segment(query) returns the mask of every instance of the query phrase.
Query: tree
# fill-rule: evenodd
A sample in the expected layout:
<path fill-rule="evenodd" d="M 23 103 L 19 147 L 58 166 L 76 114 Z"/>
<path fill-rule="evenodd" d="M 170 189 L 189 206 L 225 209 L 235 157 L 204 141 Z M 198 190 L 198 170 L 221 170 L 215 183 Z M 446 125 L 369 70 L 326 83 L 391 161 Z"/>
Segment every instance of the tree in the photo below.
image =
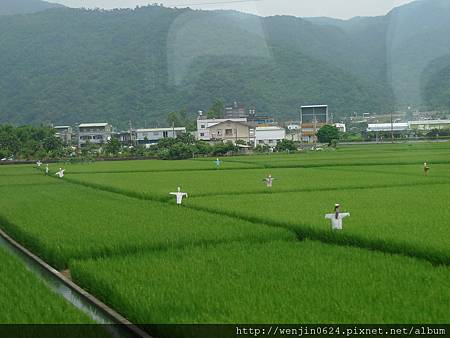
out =
<path fill-rule="evenodd" d="M 19 151 L 21 147 L 21 142 L 17 136 L 13 127 L 8 125 L 0 126 L 0 155 L 3 157 L 11 156 L 12 155 L 16 155 Z"/>
<path fill-rule="evenodd" d="M 254 151 L 257 153 L 268 153 L 270 151 L 270 147 L 268 145 L 264 144 L 259 144 L 255 147 Z"/>
<path fill-rule="evenodd" d="M 114 137 L 113 137 L 106 143 L 105 150 L 106 153 L 111 154 L 115 156 L 120 152 L 121 146 L 121 145 L 118 139 Z"/>
<path fill-rule="evenodd" d="M 283 152 L 296 151 L 297 149 L 297 147 L 294 141 L 285 139 L 283 140 L 277 144 L 276 149 L 277 152 Z"/>
<path fill-rule="evenodd" d="M 44 149 L 48 152 L 52 152 L 56 153 L 61 151 L 63 146 L 61 139 L 57 137 L 54 135 L 49 135 L 51 136 L 47 136 L 43 141 L 43 145 Z"/>
<path fill-rule="evenodd" d="M 207 116 L 210 119 L 214 119 L 221 118 L 224 114 L 225 108 L 224 103 L 222 100 L 218 99 L 216 99 L 213 104 L 208 111 Z"/>
<path fill-rule="evenodd" d="M 169 126 L 180 127 L 181 125 L 180 119 L 178 113 L 176 112 L 170 112 L 167 117 L 167 122 Z"/>
<path fill-rule="evenodd" d="M 319 142 L 324 143 L 328 143 L 326 144 L 331 145 L 333 140 L 337 140 L 336 141 L 340 139 L 340 134 L 339 129 L 334 126 L 330 125 L 324 125 L 317 133 L 317 135 Z"/>
<path fill-rule="evenodd" d="M 196 139 L 192 134 L 188 133 L 183 133 L 177 136 L 177 141 L 182 142 L 180 143 L 191 145 L 195 144 L 196 140 Z"/>

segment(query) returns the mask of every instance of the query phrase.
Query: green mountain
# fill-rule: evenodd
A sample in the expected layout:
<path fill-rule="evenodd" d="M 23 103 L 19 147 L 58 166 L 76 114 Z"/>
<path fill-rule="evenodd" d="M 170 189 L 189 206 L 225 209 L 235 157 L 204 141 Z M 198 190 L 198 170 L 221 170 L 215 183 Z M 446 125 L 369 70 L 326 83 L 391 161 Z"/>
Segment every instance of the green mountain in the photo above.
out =
<path fill-rule="evenodd" d="M 39 0 L 0 0 L 0 15 L 7 15 L 24 14 L 33 13 L 49 9 L 58 7 L 62 7 L 62 5 Z"/>
<path fill-rule="evenodd" d="M 0 16 L 0 121 L 17 124 L 50 122 L 57 123 L 70 123 L 106 120 L 122 126 L 130 119 L 136 124 L 163 124 L 168 112 L 184 109 L 192 113 L 209 107 L 216 97 L 228 102 L 240 101 L 281 118 L 296 118 L 300 104 L 327 103 L 333 112 L 343 115 L 354 112 L 384 112 L 408 106 L 450 109 L 445 91 L 434 85 L 438 80 L 441 85 L 448 83 L 448 73 L 440 72 L 450 64 L 444 56 L 450 54 L 450 11 L 447 1 L 423 0 L 396 9 L 384 17 L 358 18 L 346 21 L 323 18 L 303 19 L 285 16 L 263 18 L 232 11 L 199 11 L 151 6 L 128 10 L 105 11 L 62 8 L 23 16 Z"/>
<path fill-rule="evenodd" d="M 424 92 L 425 87 L 430 88 L 423 81 L 429 78 L 425 73 L 429 72 L 437 61 L 450 54 L 450 0 L 421 0 L 396 8 L 384 17 L 362 18 L 355 18 L 347 21 L 324 18 L 312 18 L 307 21 L 323 26 L 339 28 L 351 37 L 351 54 L 356 56 L 354 59 L 357 63 L 353 70 L 364 76 L 373 75 L 372 73 L 382 71 L 386 77 L 385 85 L 390 86 L 396 102 L 400 107 L 411 106 L 422 108 L 449 109 L 448 100 L 437 100 L 430 106 L 429 96 L 434 94 L 428 91 Z"/>

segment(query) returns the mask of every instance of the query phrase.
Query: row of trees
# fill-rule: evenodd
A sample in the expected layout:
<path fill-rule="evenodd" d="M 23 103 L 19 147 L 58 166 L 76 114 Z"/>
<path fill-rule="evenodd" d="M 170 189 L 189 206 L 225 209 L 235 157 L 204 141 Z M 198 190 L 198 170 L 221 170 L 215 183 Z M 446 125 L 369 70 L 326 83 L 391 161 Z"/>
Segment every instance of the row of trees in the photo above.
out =
<path fill-rule="evenodd" d="M 158 144 L 153 146 L 148 149 L 141 145 L 124 148 L 116 137 L 101 145 L 87 144 L 76 153 L 71 146 L 65 146 L 59 138 L 55 136 L 54 130 L 50 127 L 45 126 L 35 127 L 31 126 L 15 127 L 8 125 L 0 125 L 0 159 L 18 159 L 22 160 L 41 159 L 61 159 L 69 157 L 78 157 L 85 158 L 126 156 L 135 157 L 151 157 L 165 159 L 183 159 L 201 156 L 221 156 L 229 154 L 235 154 L 239 152 L 239 146 L 229 143 L 219 143 L 212 145 L 206 142 L 197 140 L 191 133 L 182 134 L 176 139 L 169 138 L 160 140 Z M 332 140 L 339 140 L 339 134 L 336 127 L 322 127 L 318 134 L 320 142 L 326 142 L 331 144 Z M 298 147 L 294 141 L 284 140 L 275 147 L 275 152 L 289 152 L 296 151 Z M 265 145 L 258 145 L 254 151 L 262 153 L 271 151 L 270 147 Z M 211 110 L 220 108 L 221 104 L 218 100 Z M 174 114 L 173 117 L 184 116 Z M 237 142 L 245 145 L 245 141 Z"/>
<path fill-rule="evenodd" d="M 66 150 L 59 138 L 55 136 L 54 129 L 46 126 L 35 127 L 31 126 L 15 127 L 8 125 L 0 125 L 0 159 L 32 159 L 59 158 L 65 156 Z"/>

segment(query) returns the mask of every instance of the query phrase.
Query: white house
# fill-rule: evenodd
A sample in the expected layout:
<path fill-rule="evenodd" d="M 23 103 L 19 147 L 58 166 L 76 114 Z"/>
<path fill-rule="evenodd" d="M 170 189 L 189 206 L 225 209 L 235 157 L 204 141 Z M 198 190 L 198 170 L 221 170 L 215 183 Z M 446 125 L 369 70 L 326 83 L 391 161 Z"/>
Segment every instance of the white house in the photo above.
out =
<path fill-rule="evenodd" d="M 255 134 L 255 138 L 256 140 L 255 145 L 261 144 L 265 144 L 274 147 L 281 141 L 286 138 L 286 130 L 283 128 L 275 126 L 270 126 L 266 127 L 256 127 Z"/>
<path fill-rule="evenodd" d="M 346 125 L 343 123 L 334 123 L 334 125 L 340 132 L 345 133 L 346 131 Z"/>
<path fill-rule="evenodd" d="M 210 139 L 212 141 L 233 142 L 231 143 L 237 144 L 239 140 L 246 142 L 244 143 L 255 145 L 255 127 L 247 122 L 239 122 L 228 120 L 226 121 L 214 124 L 208 128 Z"/>
<path fill-rule="evenodd" d="M 213 139 L 213 135 L 211 135 L 211 128 L 221 123 L 226 122 L 234 122 L 247 123 L 247 118 L 241 118 L 219 119 L 211 119 L 203 118 L 203 116 L 199 116 L 197 120 L 197 139 L 200 140 L 209 141 Z"/>

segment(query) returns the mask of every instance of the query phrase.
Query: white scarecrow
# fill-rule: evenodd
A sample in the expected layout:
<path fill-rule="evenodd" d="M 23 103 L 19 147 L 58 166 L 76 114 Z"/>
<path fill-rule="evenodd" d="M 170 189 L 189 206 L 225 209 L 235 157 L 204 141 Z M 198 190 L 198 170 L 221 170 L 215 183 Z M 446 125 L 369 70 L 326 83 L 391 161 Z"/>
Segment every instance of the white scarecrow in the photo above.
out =
<path fill-rule="evenodd" d="M 274 179 L 270 173 L 269 176 L 267 178 L 263 179 L 263 182 L 265 182 L 267 187 L 270 188 L 272 188 L 273 184 L 273 182 L 275 179 L 275 177 Z"/>
<path fill-rule="evenodd" d="M 50 165 L 46 164 L 45 171 L 45 172 L 46 177 L 49 173 L 49 166 Z"/>
<path fill-rule="evenodd" d="M 221 165 L 221 162 L 219 158 L 218 158 L 213 162 L 216 164 L 216 168 L 219 169 Z"/>
<path fill-rule="evenodd" d="M 37 167 L 40 168 L 42 164 L 42 163 L 39 159 L 36 163 Z"/>
<path fill-rule="evenodd" d="M 59 177 L 59 178 L 63 178 L 64 176 L 65 169 L 60 168 L 59 170 L 55 175 Z"/>
<path fill-rule="evenodd" d="M 350 216 L 350 213 L 341 213 L 340 210 L 340 204 L 335 204 L 335 213 L 333 214 L 326 214 L 324 218 L 332 220 L 331 221 L 331 225 L 333 230 L 342 230 L 343 228 L 343 219 Z"/>
<path fill-rule="evenodd" d="M 172 192 L 169 194 L 177 196 L 176 197 L 176 201 L 178 205 L 181 205 L 182 203 L 183 197 L 188 197 L 188 194 L 183 192 L 181 192 L 181 188 L 179 186 L 177 192 Z"/>
<path fill-rule="evenodd" d="M 428 163 L 426 162 L 425 162 L 423 167 L 424 169 L 424 175 L 427 176 L 428 176 L 429 170 L 430 172 L 430 167 Z"/>

